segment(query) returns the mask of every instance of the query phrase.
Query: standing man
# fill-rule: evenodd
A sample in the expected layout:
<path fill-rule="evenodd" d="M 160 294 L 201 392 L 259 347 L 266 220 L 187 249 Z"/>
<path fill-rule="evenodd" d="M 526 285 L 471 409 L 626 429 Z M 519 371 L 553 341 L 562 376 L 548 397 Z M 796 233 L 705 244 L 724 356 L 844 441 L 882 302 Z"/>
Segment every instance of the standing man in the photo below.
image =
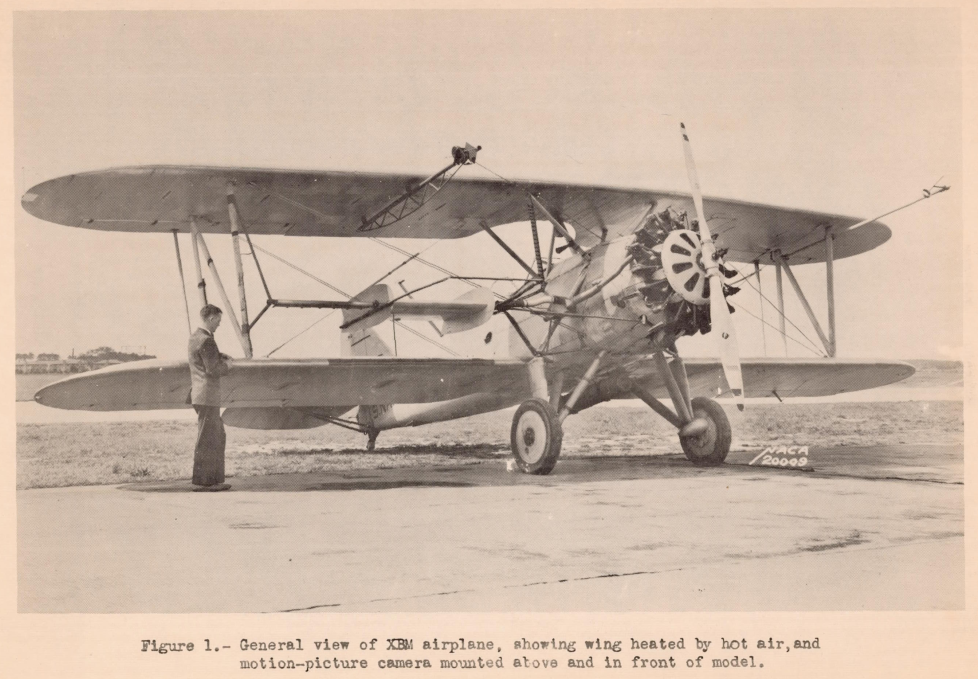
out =
<path fill-rule="evenodd" d="M 220 377 L 229 373 L 231 357 L 219 352 L 214 336 L 222 318 L 222 309 L 208 303 L 200 311 L 202 325 L 189 338 L 188 356 L 191 375 L 191 386 L 190 401 L 198 415 L 198 431 L 195 449 L 192 481 L 195 490 L 219 491 L 229 489 L 229 485 L 225 483 L 225 449 L 226 437 L 220 413 L 221 397 Z"/>

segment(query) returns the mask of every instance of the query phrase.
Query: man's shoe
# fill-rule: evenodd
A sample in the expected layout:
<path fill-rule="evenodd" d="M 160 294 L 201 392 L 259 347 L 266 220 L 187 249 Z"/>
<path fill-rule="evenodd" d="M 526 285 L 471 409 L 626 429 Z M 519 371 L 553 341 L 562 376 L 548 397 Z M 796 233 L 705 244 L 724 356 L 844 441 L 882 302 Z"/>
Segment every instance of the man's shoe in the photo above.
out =
<path fill-rule="evenodd" d="M 208 486 L 192 484 L 192 490 L 195 492 L 213 492 L 224 491 L 230 489 L 230 484 L 224 483 L 209 485 Z"/>

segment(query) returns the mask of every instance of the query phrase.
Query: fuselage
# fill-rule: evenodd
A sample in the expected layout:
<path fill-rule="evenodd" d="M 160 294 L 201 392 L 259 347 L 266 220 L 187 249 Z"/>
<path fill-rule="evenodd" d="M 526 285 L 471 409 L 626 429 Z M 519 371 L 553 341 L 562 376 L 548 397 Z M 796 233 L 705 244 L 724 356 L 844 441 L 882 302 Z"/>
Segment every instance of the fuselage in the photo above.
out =
<path fill-rule="evenodd" d="M 533 355 L 528 344 L 545 357 L 547 378 L 553 401 L 558 402 L 562 393 L 570 390 L 602 351 L 609 357 L 606 366 L 620 365 L 625 359 L 642 357 L 675 341 L 678 336 L 708 329 L 707 307 L 686 303 L 669 284 L 658 251 L 669 232 L 681 226 L 653 215 L 632 232 L 596 246 L 583 255 L 576 253 L 561 260 L 550 272 L 542 292 L 526 300 L 525 307 L 512 312 L 523 334 L 510 327 L 508 343 L 509 357 L 530 361 Z M 423 404 L 400 404 L 362 408 L 357 416 L 362 424 L 378 430 L 443 421 L 511 407 L 532 396 L 528 382 L 524 392 L 480 393 L 449 401 Z M 610 372 L 602 369 L 581 404 L 613 398 L 617 388 Z"/>

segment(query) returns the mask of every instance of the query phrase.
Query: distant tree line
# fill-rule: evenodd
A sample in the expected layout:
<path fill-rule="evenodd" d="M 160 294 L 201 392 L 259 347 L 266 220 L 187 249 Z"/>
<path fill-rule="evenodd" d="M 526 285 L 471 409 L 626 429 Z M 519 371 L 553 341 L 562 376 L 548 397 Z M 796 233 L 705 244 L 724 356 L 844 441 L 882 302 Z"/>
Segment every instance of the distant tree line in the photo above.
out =
<path fill-rule="evenodd" d="M 76 357 L 81 360 L 87 360 L 95 362 L 108 361 L 117 361 L 124 362 L 157 358 L 155 355 L 144 354 L 118 351 L 108 346 L 103 346 L 85 352 Z"/>
<path fill-rule="evenodd" d="M 102 346 L 85 352 L 76 356 L 72 355 L 63 359 L 56 353 L 40 353 L 35 356 L 34 352 L 16 354 L 16 360 L 28 362 L 26 366 L 19 362 L 17 372 L 82 372 L 113 363 L 125 362 L 157 358 L 155 355 L 119 351 L 107 346 Z M 43 367 L 51 363 L 57 363 L 58 365 Z"/>

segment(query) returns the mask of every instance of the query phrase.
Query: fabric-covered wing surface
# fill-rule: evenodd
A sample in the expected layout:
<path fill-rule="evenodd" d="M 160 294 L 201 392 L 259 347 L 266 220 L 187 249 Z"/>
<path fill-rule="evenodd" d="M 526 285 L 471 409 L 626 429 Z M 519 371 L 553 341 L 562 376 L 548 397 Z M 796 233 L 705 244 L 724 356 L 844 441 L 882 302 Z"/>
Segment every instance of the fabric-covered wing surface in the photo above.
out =
<path fill-rule="evenodd" d="M 877 361 L 854 359 L 796 359 L 750 358 L 742 360 L 742 366 L 745 396 L 749 398 L 772 397 L 775 391 L 781 398 L 826 396 L 874 388 L 900 381 L 913 375 L 914 369 L 910 364 L 894 361 Z M 692 395 L 715 397 L 727 393 L 727 387 L 720 362 L 715 359 L 690 358 L 685 360 Z M 668 392 L 655 372 L 648 372 L 640 382 L 659 398 L 668 399 Z"/>
<path fill-rule="evenodd" d="M 370 358 L 310 359 L 263 359 L 234 361 L 230 375 L 222 378 L 222 404 L 227 407 L 242 408 L 284 407 L 289 408 L 372 405 L 399 403 L 422 403 L 442 401 L 480 392 L 529 393 L 525 364 L 518 361 L 499 361 L 472 359 L 420 359 L 377 357 Z M 77 410 L 117 411 L 186 408 L 191 383 L 186 362 L 153 360 L 122 364 L 73 376 L 42 388 L 34 397 L 37 402 L 47 406 Z"/>
<path fill-rule="evenodd" d="M 64 225 L 94 229 L 136 232 L 188 231 L 191 215 L 204 233 L 228 233 L 226 188 L 232 183 L 243 220 L 250 233 L 298 236 L 421 238 L 461 238 L 480 232 L 481 221 L 490 227 L 527 220 L 528 192 L 535 194 L 556 218 L 570 222 L 576 229 L 578 241 L 586 247 L 634 228 L 651 205 L 693 213 L 690 196 L 679 193 L 530 181 L 505 181 L 456 178 L 446 184 L 416 211 L 389 226 L 367 232 L 359 231 L 362 219 L 424 178 L 418 175 L 176 166 L 144 166 L 80 173 L 51 180 L 35 186 L 22 197 L 23 209 L 41 219 Z M 824 228 L 836 229 L 835 257 L 839 259 L 871 250 L 889 239 L 890 229 L 877 221 L 852 230 L 857 218 L 709 197 L 703 199 L 707 216 L 720 247 L 729 248 L 728 262 L 771 262 L 769 252 L 778 248 L 795 264 L 824 261 Z"/>

